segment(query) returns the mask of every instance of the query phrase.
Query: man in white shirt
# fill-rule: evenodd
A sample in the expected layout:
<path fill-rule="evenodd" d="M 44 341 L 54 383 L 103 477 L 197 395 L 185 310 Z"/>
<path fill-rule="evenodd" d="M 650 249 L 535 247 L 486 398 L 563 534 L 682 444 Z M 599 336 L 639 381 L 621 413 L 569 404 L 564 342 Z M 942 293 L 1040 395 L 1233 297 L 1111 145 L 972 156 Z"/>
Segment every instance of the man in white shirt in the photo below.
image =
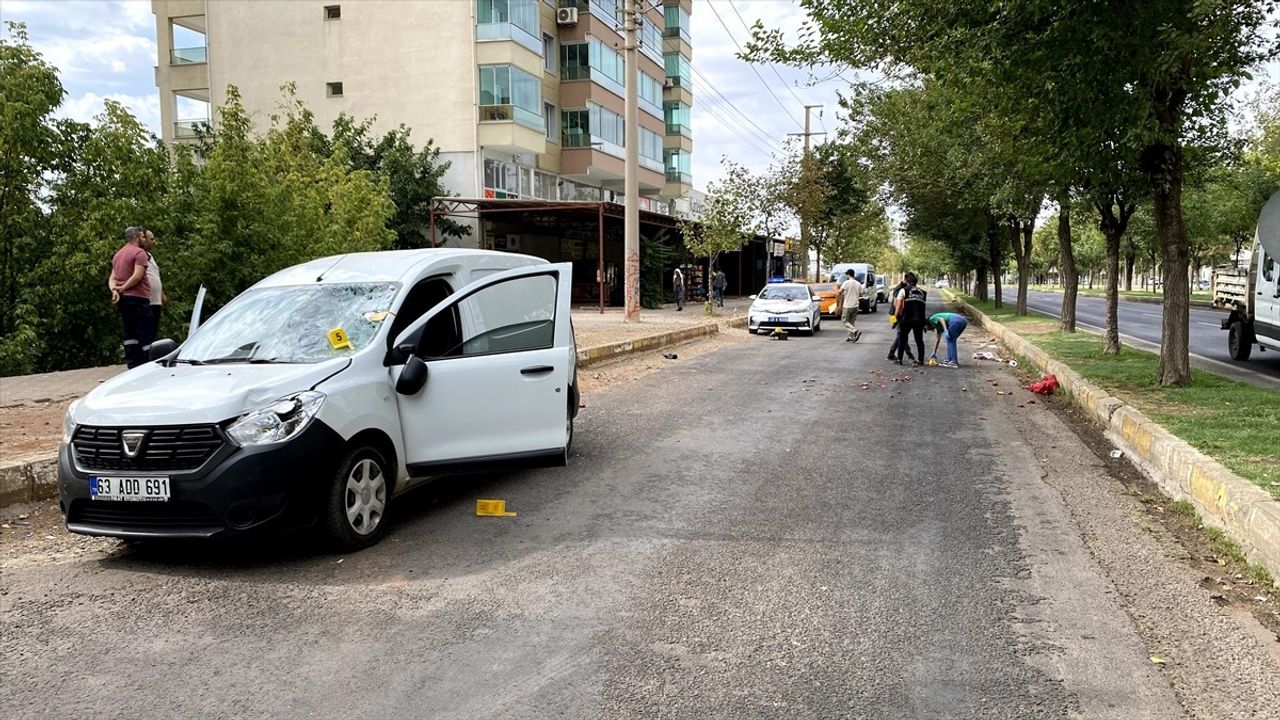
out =
<path fill-rule="evenodd" d="M 847 342 L 856 342 L 860 339 L 861 331 L 856 328 L 856 321 L 858 316 L 863 287 L 857 280 L 853 269 L 847 269 L 846 278 L 841 285 L 838 295 L 838 308 L 842 323 L 848 332 Z"/>
<path fill-rule="evenodd" d="M 142 242 L 143 249 L 147 251 L 150 257 L 146 270 L 146 276 L 150 286 L 149 300 L 150 320 L 152 324 L 152 338 L 159 338 L 158 332 L 164 303 L 167 298 L 163 292 L 160 272 L 154 257 L 153 252 L 156 242 L 153 232 L 148 229 Z"/>

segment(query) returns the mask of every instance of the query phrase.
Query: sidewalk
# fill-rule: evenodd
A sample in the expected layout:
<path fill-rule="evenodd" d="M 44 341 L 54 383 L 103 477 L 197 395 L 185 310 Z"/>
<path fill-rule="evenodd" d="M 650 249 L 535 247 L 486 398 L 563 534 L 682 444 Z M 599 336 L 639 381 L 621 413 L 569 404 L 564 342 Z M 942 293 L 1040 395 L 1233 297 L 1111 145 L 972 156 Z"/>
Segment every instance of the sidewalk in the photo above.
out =
<path fill-rule="evenodd" d="M 52 467 L 67 405 L 101 383 L 126 369 L 124 364 L 34 375 L 0 378 L 0 505 L 4 505 L 5 487 L 9 480 L 21 476 L 22 482 L 31 488 L 49 481 L 43 474 Z M 640 323 L 624 323 L 622 309 L 607 307 L 602 314 L 596 306 L 574 307 L 572 317 L 581 364 L 687 341 L 717 331 L 703 326 L 716 322 L 722 330 L 735 316 L 742 317 L 751 302 L 745 298 L 726 298 L 725 307 L 719 308 L 717 316 L 706 316 L 703 303 L 688 303 L 683 311 L 677 311 L 673 304 L 656 310 L 642 310 Z M 39 478 L 31 474 L 39 467 Z M 602 352 L 588 353 L 592 347 Z"/>

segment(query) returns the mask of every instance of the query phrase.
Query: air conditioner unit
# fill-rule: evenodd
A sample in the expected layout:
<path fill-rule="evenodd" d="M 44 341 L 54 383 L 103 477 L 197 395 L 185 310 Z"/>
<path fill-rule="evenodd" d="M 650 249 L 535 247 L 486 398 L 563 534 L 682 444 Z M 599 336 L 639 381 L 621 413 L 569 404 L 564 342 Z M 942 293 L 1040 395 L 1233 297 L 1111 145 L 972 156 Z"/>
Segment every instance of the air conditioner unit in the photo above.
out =
<path fill-rule="evenodd" d="M 571 7 L 557 8 L 556 17 L 557 25 L 566 26 L 575 26 L 578 22 L 578 8 Z"/>
<path fill-rule="evenodd" d="M 672 88 L 676 87 L 676 79 L 668 77 L 664 79 L 664 88 Z"/>

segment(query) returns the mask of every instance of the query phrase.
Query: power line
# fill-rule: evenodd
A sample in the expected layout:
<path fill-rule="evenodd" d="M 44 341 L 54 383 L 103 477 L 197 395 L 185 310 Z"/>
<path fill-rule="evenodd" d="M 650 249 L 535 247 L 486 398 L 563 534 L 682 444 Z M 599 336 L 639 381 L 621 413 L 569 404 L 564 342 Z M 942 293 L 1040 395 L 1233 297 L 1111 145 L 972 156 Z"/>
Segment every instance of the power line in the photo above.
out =
<path fill-rule="evenodd" d="M 804 102 L 795 92 L 791 85 L 787 83 L 778 70 L 776 64 L 771 63 L 766 63 L 783 85 L 797 102 L 803 106 Z M 729 0 L 729 5 L 736 15 L 744 28 L 750 34 L 751 28 L 746 24 L 745 20 L 732 0 Z"/>
<path fill-rule="evenodd" d="M 770 155 L 782 151 L 775 142 L 765 138 L 763 143 L 759 135 L 753 135 L 750 127 L 743 124 L 732 115 L 722 112 L 723 106 L 709 96 L 705 96 L 705 102 L 697 105 L 708 115 L 715 120 L 724 128 L 734 134 L 753 149 L 765 155 Z"/>
<path fill-rule="evenodd" d="M 796 123 L 798 127 L 802 127 L 802 123 L 789 111 L 785 105 L 765 80 L 753 63 L 746 63 L 757 77 L 765 88 L 778 104 L 785 114 L 789 117 Z M 707 1 L 706 6 L 710 8 L 732 41 L 738 49 L 740 54 L 745 54 L 743 48 L 716 9 L 714 3 Z"/>
<path fill-rule="evenodd" d="M 745 113 L 716 89 L 715 85 L 704 76 L 695 66 L 691 65 L 691 69 L 693 73 L 700 81 L 702 86 L 706 89 L 710 91 L 751 126 L 755 128 L 763 137 L 768 138 L 771 143 L 777 143 L 773 139 L 773 135 L 761 127 Z"/>

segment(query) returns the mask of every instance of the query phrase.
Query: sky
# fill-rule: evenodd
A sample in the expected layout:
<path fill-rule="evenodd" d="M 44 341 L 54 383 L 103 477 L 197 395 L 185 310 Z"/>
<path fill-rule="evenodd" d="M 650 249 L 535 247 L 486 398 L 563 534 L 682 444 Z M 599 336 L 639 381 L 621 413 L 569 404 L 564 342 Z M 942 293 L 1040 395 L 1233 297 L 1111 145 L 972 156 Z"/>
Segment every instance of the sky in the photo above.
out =
<path fill-rule="evenodd" d="M 812 132 L 835 132 L 837 93 L 842 81 L 836 80 L 811 86 L 808 72 L 769 65 L 753 66 L 734 57 L 750 36 L 747 27 L 760 18 L 767 26 L 795 30 L 804 16 L 792 0 L 695 0 L 691 20 L 694 54 L 694 175 L 696 187 L 703 188 L 721 173 L 721 156 L 726 156 L 759 172 L 769 166 L 771 153 L 780 153 L 789 133 L 803 132 L 804 104 L 825 104 L 825 108 L 812 110 Z M 0 0 L 0 21 L 25 22 L 33 46 L 58 69 L 68 95 L 58 115 L 86 121 L 102 111 L 103 99 L 116 99 L 159 135 L 160 103 L 154 80 L 156 57 L 155 24 L 148 0 Z"/>

